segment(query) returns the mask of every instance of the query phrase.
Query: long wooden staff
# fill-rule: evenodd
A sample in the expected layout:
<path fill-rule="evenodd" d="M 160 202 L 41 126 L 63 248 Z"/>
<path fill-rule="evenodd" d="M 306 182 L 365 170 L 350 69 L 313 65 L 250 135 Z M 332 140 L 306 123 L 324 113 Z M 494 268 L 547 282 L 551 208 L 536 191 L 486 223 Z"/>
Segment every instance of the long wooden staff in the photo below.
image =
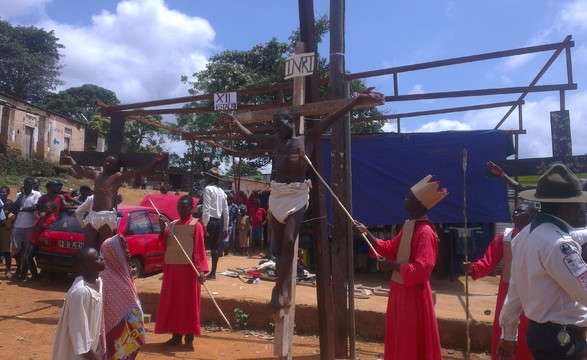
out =
<path fill-rule="evenodd" d="M 171 233 L 185 256 L 188 260 L 193 269 L 199 278 L 200 277 L 200 273 L 195 266 L 190 257 L 185 250 L 177 237 L 172 231 L 166 221 L 165 223 L 167 230 Z M 209 296 L 212 300 L 215 306 L 226 323 L 231 331 L 233 329 L 230 323 L 220 308 L 204 281 L 202 284 Z M 161 216 L 161 214 L 157 208 L 154 204 L 150 198 L 149 200 L 153 208 L 155 209 L 159 216 Z"/>
<path fill-rule="evenodd" d="M 466 185 L 467 156 L 466 147 L 463 150 L 462 168 L 463 166 L 463 205 L 464 227 L 464 252 L 465 262 L 468 262 L 468 243 L 467 220 Z M 466 359 L 469 360 L 470 358 L 470 314 L 469 299 L 468 274 L 469 273 L 465 272 L 465 288 L 466 310 Z"/>
<path fill-rule="evenodd" d="M 317 170 L 313 165 L 311 161 L 306 154 L 302 152 L 301 155 L 303 155 L 304 159 L 313 170 L 317 176 L 330 192 L 332 196 L 338 204 L 342 209 L 351 222 L 356 223 L 352 216 L 345 207 L 327 183 L 322 177 Z M 361 236 L 362 236 L 378 259 L 383 259 L 382 255 L 379 255 L 371 243 L 366 237 L 365 233 L 361 232 Z"/>

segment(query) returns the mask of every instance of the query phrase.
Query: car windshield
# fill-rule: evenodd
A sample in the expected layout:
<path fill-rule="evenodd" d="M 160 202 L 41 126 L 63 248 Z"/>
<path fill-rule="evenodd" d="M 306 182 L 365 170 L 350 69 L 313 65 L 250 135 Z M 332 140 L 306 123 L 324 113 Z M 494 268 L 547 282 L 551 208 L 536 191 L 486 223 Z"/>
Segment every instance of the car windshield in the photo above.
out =
<path fill-rule="evenodd" d="M 59 216 L 57 220 L 48 227 L 49 230 L 56 231 L 64 232 L 83 233 L 84 231 L 80 226 L 77 221 L 73 211 L 65 211 Z"/>
<path fill-rule="evenodd" d="M 84 233 L 83 228 L 79 224 L 75 216 L 75 208 L 71 208 L 73 209 L 68 209 L 61 214 L 56 221 L 47 227 L 48 230 L 63 232 Z M 122 212 L 117 212 L 117 226 L 120 221 L 121 217 L 123 216 Z"/>

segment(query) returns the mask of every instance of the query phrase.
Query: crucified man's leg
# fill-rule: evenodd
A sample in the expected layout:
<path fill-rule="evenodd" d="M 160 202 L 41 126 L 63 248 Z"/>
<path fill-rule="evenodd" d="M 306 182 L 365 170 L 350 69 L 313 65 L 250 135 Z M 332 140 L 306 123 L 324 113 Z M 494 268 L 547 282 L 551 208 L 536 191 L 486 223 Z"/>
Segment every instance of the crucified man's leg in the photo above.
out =
<path fill-rule="evenodd" d="M 272 216 L 271 221 L 275 239 L 277 264 L 276 263 L 277 280 L 272 292 L 270 307 L 274 313 L 278 313 L 281 309 L 290 308 L 292 301 L 291 297 L 292 267 L 296 254 L 294 254 L 294 248 L 295 242 L 300 230 L 305 209 L 300 209 L 285 220 L 285 224 L 281 224 Z"/>

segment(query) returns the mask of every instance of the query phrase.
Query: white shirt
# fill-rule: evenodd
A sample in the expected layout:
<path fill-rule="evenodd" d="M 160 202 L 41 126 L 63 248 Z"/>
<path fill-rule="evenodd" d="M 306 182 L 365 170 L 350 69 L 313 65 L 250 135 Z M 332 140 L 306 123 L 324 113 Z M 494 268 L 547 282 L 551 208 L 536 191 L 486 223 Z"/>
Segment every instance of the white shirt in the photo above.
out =
<path fill-rule="evenodd" d="M 82 229 L 85 227 L 84 220 L 85 215 L 91 211 L 93 206 L 93 201 L 94 195 L 92 195 L 87 197 L 85 201 L 80 205 L 77 207 L 74 213 L 77 221 Z"/>
<path fill-rule="evenodd" d="M 30 228 L 34 226 L 35 220 L 35 211 L 29 211 L 25 212 L 23 211 L 19 211 L 13 226 L 16 228 Z M 41 193 L 38 191 L 32 190 L 30 194 L 23 199 L 20 209 L 34 206 L 37 204 L 38 200 L 41 196 Z M 20 196 L 20 192 L 16 197 Z M 23 192 L 23 196 L 25 196 Z"/>
<path fill-rule="evenodd" d="M 581 257 L 582 247 L 569 235 L 570 225 L 557 217 L 540 213 L 534 223 L 524 228 L 512 241 L 512 263 L 509 290 L 502 309 L 499 322 L 502 329 L 501 339 L 512 341 L 517 340 L 517 329 L 519 316 L 523 310 L 528 318 L 539 323 L 551 322 L 563 325 L 587 326 L 587 266 Z"/>
<path fill-rule="evenodd" d="M 205 187 L 203 194 L 202 219 L 204 225 L 206 227 L 211 217 L 220 219 L 223 215 L 224 222 L 223 227 L 224 230 L 228 230 L 228 223 L 229 217 L 228 213 L 227 196 L 224 191 L 218 185 L 209 185 Z"/>
<path fill-rule="evenodd" d="M 91 284 L 85 282 L 82 276 L 78 276 L 68 291 L 59 322 L 57 328 L 52 357 L 53 360 L 70 360 L 83 359 L 82 355 L 92 350 L 96 352 L 100 343 L 100 331 L 103 314 L 102 289 L 102 282 L 98 277 L 95 287 Z"/>

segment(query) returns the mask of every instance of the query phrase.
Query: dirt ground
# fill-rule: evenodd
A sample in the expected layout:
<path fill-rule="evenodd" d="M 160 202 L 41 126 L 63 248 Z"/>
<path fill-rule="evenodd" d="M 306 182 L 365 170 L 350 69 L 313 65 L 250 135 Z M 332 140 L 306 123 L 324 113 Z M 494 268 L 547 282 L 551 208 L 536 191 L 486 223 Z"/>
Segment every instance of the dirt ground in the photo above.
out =
<path fill-rule="evenodd" d="M 33 283 L 12 283 L 4 273 L 4 266 L 0 264 L 0 354 L 6 359 L 49 359 L 51 353 L 57 324 L 65 294 L 71 283 L 71 278 Z M 189 359 L 273 359 L 273 341 L 266 339 L 268 334 L 252 330 L 231 332 L 226 330 L 219 331 L 214 327 L 208 327 L 201 337 L 196 338 L 194 352 L 185 352 L 180 349 L 169 350 L 158 345 L 168 339 L 169 335 L 153 334 L 154 322 L 146 324 L 147 330 L 147 342 L 138 358 L 155 360 L 172 358 Z M 296 336 L 294 340 L 294 359 L 320 359 L 319 340 L 318 336 Z M 356 341 L 356 359 L 382 359 L 383 343 Z M 236 291 L 233 279 L 220 277 L 217 281 L 208 283 L 214 294 L 227 294 L 231 296 Z M 148 193 L 154 190 L 138 190 L 120 189 L 125 203 L 136 204 Z M 154 275 L 137 281 L 139 292 L 145 288 L 158 286 L 161 274 Z M 443 359 L 463 359 L 465 355 L 459 350 L 443 349 Z M 271 288 L 271 284 L 267 283 L 257 291 L 262 295 Z M 369 305 L 383 308 L 385 299 L 379 299 Z M 490 359 L 486 354 L 473 354 L 472 359 Z M 479 312 L 488 305 L 481 304 Z M 309 288 L 308 291 L 315 293 L 315 289 Z"/>
<path fill-rule="evenodd" d="M 13 359 L 43 360 L 50 358 L 57 324 L 63 300 L 72 279 L 68 278 L 59 281 L 30 283 L 11 283 L 4 274 L 4 268 L 0 265 L 0 353 L 4 358 Z M 180 349 L 170 350 L 159 345 L 168 339 L 169 335 L 153 334 L 154 322 L 147 324 L 147 344 L 143 347 L 139 358 L 144 359 L 156 360 L 172 358 L 191 359 L 273 359 L 273 341 L 266 339 L 268 334 L 252 330 L 231 332 L 226 330 L 218 331 L 216 327 L 207 327 L 202 336 L 195 339 L 195 352 L 185 352 Z M 315 336 L 296 336 L 294 340 L 294 359 L 301 360 L 320 359 L 319 338 Z M 357 341 L 356 346 L 357 359 L 382 359 L 383 343 Z M 464 359 L 463 353 L 457 350 L 443 349 L 443 359 Z M 226 282 L 217 281 L 209 286 L 219 293 L 227 291 L 224 286 L 233 286 Z M 485 354 L 473 354 L 472 359 L 490 359 Z M 155 275 L 150 278 L 157 278 L 161 275 Z"/>

